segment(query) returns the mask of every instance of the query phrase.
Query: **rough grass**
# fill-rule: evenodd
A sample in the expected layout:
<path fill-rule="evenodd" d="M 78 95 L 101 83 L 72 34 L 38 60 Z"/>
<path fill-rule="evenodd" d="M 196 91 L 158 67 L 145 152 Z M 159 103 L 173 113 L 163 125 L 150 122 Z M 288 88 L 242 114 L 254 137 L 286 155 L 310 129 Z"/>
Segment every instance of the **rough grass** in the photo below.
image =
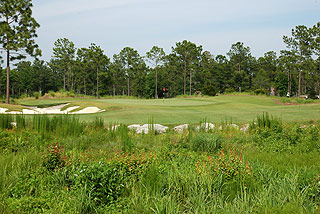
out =
<path fill-rule="evenodd" d="M 35 127 L 30 126 L 21 131 L 0 129 L 1 148 L 0 155 L 0 213 L 318 213 L 320 185 L 318 187 L 320 165 L 319 132 L 320 124 L 306 124 L 305 129 L 297 128 L 295 123 L 285 123 L 281 129 L 275 130 L 265 127 L 257 127 L 244 134 L 234 129 L 214 130 L 208 134 L 189 130 L 181 134 L 170 132 L 161 135 L 153 134 L 138 135 L 123 126 L 116 130 L 111 130 L 101 124 L 101 118 L 96 118 L 96 122 L 87 124 L 82 134 L 71 135 L 71 132 L 62 130 L 48 131 L 49 135 L 43 138 Z M 52 146 L 58 142 L 70 165 L 52 170 L 48 169 L 49 160 L 54 161 L 58 152 L 48 153 L 48 143 Z M 122 186 L 124 191 L 119 191 L 118 198 L 105 204 L 96 202 L 110 194 L 108 187 L 116 191 L 120 177 L 126 181 Z M 272 144 L 279 144 L 282 140 L 290 140 L 297 143 L 290 145 L 282 144 L 288 149 L 281 152 L 270 151 Z M 224 158 L 218 159 L 226 151 L 236 151 L 233 157 L 229 155 L 227 160 L 239 160 L 238 152 L 242 154 L 243 164 L 232 164 L 237 162 L 223 162 Z M 228 174 L 234 169 L 240 169 L 248 162 L 254 174 L 246 174 L 240 170 L 241 174 Z M 46 122 L 54 123 L 55 120 L 44 115 L 33 117 Z M 124 169 L 113 175 L 109 169 L 117 169 L 120 163 Z M 279 136 L 276 142 L 264 141 L 270 137 Z M 303 148 L 313 144 L 312 150 L 306 152 Z M 107 160 L 112 160 L 115 165 L 103 165 Z M 64 121 L 62 127 L 72 126 L 79 121 L 69 125 Z M 260 143 L 264 143 L 266 147 L 259 147 Z M 216 161 L 221 163 L 217 169 Z M 134 154 L 129 156 L 130 150 Z M 93 195 L 100 196 L 95 199 Z M 310 138 L 311 133 L 315 138 Z"/>
<path fill-rule="evenodd" d="M 14 111 L 20 111 L 20 112 L 26 107 L 24 107 L 20 105 L 9 104 L 1 103 L 0 106 L 1 108 L 5 108 L 8 109 L 7 112 Z"/>

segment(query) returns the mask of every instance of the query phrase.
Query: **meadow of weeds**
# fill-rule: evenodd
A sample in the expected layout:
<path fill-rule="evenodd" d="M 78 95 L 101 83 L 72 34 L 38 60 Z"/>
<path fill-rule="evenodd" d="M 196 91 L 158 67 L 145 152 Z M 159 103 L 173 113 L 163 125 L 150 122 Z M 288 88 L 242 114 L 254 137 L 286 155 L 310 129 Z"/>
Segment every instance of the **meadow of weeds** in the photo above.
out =
<path fill-rule="evenodd" d="M 129 130 L 126 125 L 106 124 L 100 117 L 91 122 L 83 122 L 75 116 L 67 115 L 58 116 L 36 115 L 31 117 L 0 115 L 0 213 L 319 213 L 320 191 L 320 159 L 319 122 L 312 122 L 303 124 L 293 123 L 284 123 L 277 118 L 264 114 L 257 117 L 256 121 L 251 123 L 246 133 L 224 123 L 220 131 L 218 123 L 217 129 L 196 131 L 192 126 L 180 134 L 170 131 L 164 134 L 153 132 L 139 135 Z M 17 122 L 16 127 L 11 122 Z"/>

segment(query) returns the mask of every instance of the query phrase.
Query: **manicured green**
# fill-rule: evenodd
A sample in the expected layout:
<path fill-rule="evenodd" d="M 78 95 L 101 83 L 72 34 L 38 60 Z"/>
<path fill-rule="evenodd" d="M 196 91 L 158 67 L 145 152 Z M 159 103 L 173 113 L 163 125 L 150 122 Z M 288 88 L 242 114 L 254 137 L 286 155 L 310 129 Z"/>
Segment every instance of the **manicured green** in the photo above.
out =
<path fill-rule="evenodd" d="M 80 119 L 88 121 L 92 121 L 97 116 L 103 118 L 105 122 L 116 122 L 128 124 L 139 123 L 147 123 L 151 117 L 155 123 L 171 124 L 192 123 L 196 123 L 205 118 L 210 122 L 219 123 L 225 121 L 237 123 L 246 123 L 250 122 L 259 114 L 266 112 L 280 118 L 285 121 L 298 121 L 317 120 L 320 116 L 320 104 L 315 103 L 299 105 L 285 105 L 280 102 L 275 101 L 279 98 L 274 97 L 245 95 L 241 96 L 237 95 L 231 95 L 229 96 L 201 97 L 162 99 L 155 100 L 153 99 L 109 99 L 76 98 L 62 99 L 31 99 L 19 101 L 20 104 L 27 105 L 36 105 L 70 103 L 73 105 L 78 105 L 82 108 L 92 106 L 96 106 L 107 111 L 102 113 L 94 114 L 81 115 Z"/>

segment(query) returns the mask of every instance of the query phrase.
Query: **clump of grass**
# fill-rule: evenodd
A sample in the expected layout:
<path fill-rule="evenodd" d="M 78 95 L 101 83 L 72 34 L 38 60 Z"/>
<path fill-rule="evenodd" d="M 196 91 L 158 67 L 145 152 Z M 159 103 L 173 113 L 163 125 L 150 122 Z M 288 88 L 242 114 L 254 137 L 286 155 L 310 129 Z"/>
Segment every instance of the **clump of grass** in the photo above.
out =
<path fill-rule="evenodd" d="M 280 118 L 274 117 L 272 115 L 270 116 L 268 112 L 267 112 L 260 115 L 258 115 L 257 118 L 257 122 L 253 121 L 250 125 L 251 130 L 252 129 L 257 129 L 255 128 L 261 129 L 265 129 L 276 130 L 281 131 L 282 129 L 282 121 Z"/>
<path fill-rule="evenodd" d="M 120 142 L 121 140 L 122 150 L 124 152 L 131 152 L 133 150 L 134 146 L 133 140 L 130 138 L 129 134 L 129 130 L 127 126 L 122 124 L 117 128 L 117 133 L 119 134 Z"/>
<path fill-rule="evenodd" d="M 213 153 L 217 151 L 221 148 L 222 142 L 223 144 L 224 139 L 221 135 L 204 133 L 200 133 L 192 137 L 190 141 L 190 149 L 194 151 L 203 152 Z"/>
<path fill-rule="evenodd" d="M 26 120 L 24 115 L 17 114 L 15 118 L 16 122 L 16 126 L 18 130 L 21 130 L 26 128 Z"/>
<path fill-rule="evenodd" d="M 155 125 L 153 117 L 152 117 L 148 119 L 148 133 L 151 134 L 156 134 L 156 132 L 154 128 L 154 123 Z"/>
<path fill-rule="evenodd" d="M 104 128 L 104 119 L 101 117 L 96 116 L 94 121 L 92 122 L 92 126 L 96 128 Z"/>
<path fill-rule="evenodd" d="M 54 132 L 59 135 L 62 136 L 75 136 L 80 135 L 83 131 L 85 127 L 84 123 L 80 122 L 79 117 L 77 117 L 73 115 L 60 115 L 54 116 L 51 118 L 47 115 L 34 115 L 32 123 L 33 125 L 33 129 L 35 130 L 43 136 L 47 134 L 50 134 L 50 132 Z"/>
<path fill-rule="evenodd" d="M 0 114 L 0 128 L 5 129 L 12 129 L 13 127 L 12 123 L 14 122 L 13 115 L 9 114 Z"/>

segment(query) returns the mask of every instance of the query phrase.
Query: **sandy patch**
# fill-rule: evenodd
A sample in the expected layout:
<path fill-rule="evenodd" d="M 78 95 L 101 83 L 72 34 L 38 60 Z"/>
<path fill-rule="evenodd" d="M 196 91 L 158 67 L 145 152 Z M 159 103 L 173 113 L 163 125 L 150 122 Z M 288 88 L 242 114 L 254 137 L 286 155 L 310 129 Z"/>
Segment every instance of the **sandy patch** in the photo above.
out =
<path fill-rule="evenodd" d="M 87 107 L 83 109 L 76 112 L 71 113 L 74 114 L 85 114 L 96 113 L 105 111 L 106 110 L 102 110 L 96 107 Z"/>
<path fill-rule="evenodd" d="M 1 114 L 5 113 L 8 109 L 4 108 L 0 108 L 0 112 Z"/>
<path fill-rule="evenodd" d="M 11 114 L 23 114 L 27 115 L 38 114 L 88 114 L 101 112 L 105 111 L 95 107 L 88 107 L 81 110 L 80 111 L 72 112 L 70 111 L 73 111 L 80 107 L 81 106 L 76 106 L 70 107 L 63 111 L 61 111 L 62 108 L 68 105 L 69 104 L 63 104 L 59 105 L 45 108 L 29 107 L 28 108 L 30 109 L 23 109 L 22 112 L 13 111 L 11 112 L 7 112 L 8 109 L 4 108 L 0 108 L 0 113 Z"/>

